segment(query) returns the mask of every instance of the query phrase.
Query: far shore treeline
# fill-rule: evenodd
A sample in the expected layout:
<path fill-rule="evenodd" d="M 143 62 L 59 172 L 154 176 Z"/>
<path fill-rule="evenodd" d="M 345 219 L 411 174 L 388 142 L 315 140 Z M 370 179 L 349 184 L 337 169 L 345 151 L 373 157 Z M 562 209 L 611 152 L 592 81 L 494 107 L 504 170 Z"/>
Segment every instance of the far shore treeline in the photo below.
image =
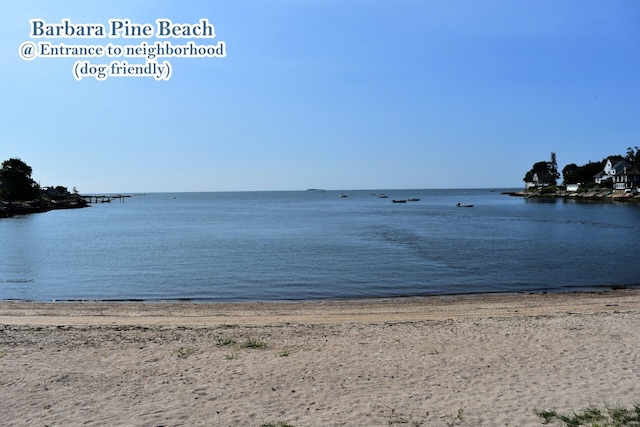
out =
<path fill-rule="evenodd" d="M 44 212 L 55 209 L 83 208 L 89 204 L 74 190 L 71 194 L 66 187 L 60 186 L 42 187 L 32 179 L 32 168 L 19 158 L 12 158 L 3 162 L 0 169 L 0 218 L 29 213 Z"/>
<path fill-rule="evenodd" d="M 622 161 L 626 162 L 629 171 L 634 171 L 633 174 L 640 170 L 640 147 L 628 147 L 625 155 L 614 155 L 608 156 L 600 161 L 590 161 L 586 164 L 580 166 L 574 163 L 567 164 L 562 170 L 562 186 L 579 185 L 582 191 L 587 191 L 594 188 L 601 189 L 614 189 L 614 182 L 610 179 L 604 179 L 599 182 L 596 178 L 599 174 L 603 172 L 608 160 L 617 162 Z M 550 160 L 537 162 L 532 167 L 524 176 L 523 181 L 527 184 L 527 188 L 546 187 L 557 187 L 560 176 L 556 159 L 556 154 L 552 151 Z M 555 188 L 549 188 L 548 191 L 555 190 Z"/>

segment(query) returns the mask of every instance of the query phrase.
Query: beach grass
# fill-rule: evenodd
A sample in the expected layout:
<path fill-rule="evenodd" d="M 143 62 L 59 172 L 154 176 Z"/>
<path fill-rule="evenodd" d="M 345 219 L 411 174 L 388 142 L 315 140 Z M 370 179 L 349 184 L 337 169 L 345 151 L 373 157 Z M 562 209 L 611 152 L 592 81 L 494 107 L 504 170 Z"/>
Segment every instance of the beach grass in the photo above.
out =
<path fill-rule="evenodd" d="M 217 340 L 217 345 L 220 346 L 227 346 L 236 344 L 236 340 L 230 337 L 224 337 L 226 338 L 221 338 Z"/>
<path fill-rule="evenodd" d="M 283 348 L 278 354 L 279 357 L 288 357 L 289 355 L 290 354 L 288 349 L 287 348 Z"/>
<path fill-rule="evenodd" d="M 602 408 L 595 406 L 589 406 L 581 411 L 570 414 L 561 414 L 554 410 L 534 410 L 535 414 L 542 419 L 543 424 L 547 425 L 553 423 L 570 427 L 640 427 L 640 404 L 636 404 L 631 409 L 618 405 L 606 405 Z"/>
<path fill-rule="evenodd" d="M 181 347 L 175 351 L 175 355 L 176 353 L 177 357 L 182 358 L 188 357 L 189 355 L 193 354 L 195 350 L 193 348 L 189 347 L 185 348 L 186 347 Z"/>
<path fill-rule="evenodd" d="M 244 349 L 245 348 L 254 349 L 259 349 L 266 348 L 267 346 L 267 342 L 250 338 L 243 344 Z"/>

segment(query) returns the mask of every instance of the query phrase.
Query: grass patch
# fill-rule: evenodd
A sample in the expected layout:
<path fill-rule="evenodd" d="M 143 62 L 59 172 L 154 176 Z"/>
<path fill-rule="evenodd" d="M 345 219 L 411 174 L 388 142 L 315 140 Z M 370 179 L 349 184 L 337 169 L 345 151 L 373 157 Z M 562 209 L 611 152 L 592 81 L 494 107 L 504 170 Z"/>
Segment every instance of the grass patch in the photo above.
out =
<path fill-rule="evenodd" d="M 179 349 L 175 351 L 175 354 L 180 358 L 185 358 L 194 353 L 194 349 L 189 347 L 189 348 L 180 347 Z"/>
<path fill-rule="evenodd" d="M 534 413 L 541 419 L 543 424 L 559 423 L 568 427 L 640 427 L 640 404 L 636 404 L 633 408 L 629 409 L 618 405 L 613 406 L 605 405 L 602 409 L 595 406 L 590 406 L 579 412 L 574 412 L 571 414 L 560 414 L 554 410 L 541 410 L 535 409 Z"/>
<path fill-rule="evenodd" d="M 228 337 L 224 338 L 219 338 L 216 343 L 217 345 L 222 347 L 233 346 L 232 352 L 225 355 L 225 359 L 230 360 L 236 359 L 239 354 L 239 350 L 244 348 L 247 349 L 261 349 L 267 347 L 267 342 L 250 338 L 245 343 L 241 344 L 237 344 L 237 341 L 233 338 Z"/>
<path fill-rule="evenodd" d="M 257 349 L 265 348 L 268 346 L 267 345 L 266 341 L 255 340 L 253 339 L 248 339 L 243 345 L 244 348 Z"/>
<path fill-rule="evenodd" d="M 230 337 L 225 337 L 227 338 L 221 338 L 217 340 L 217 345 L 220 346 L 228 346 L 236 344 L 236 340 Z"/>
<path fill-rule="evenodd" d="M 289 355 L 289 350 L 285 348 L 286 349 L 281 350 L 278 354 L 279 357 L 288 357 Z"/>

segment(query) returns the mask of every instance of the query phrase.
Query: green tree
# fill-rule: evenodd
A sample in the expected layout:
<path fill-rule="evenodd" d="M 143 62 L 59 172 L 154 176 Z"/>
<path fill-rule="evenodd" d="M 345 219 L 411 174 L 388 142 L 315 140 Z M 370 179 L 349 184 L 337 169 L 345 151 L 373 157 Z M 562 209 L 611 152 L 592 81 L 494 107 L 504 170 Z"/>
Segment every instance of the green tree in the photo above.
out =
<path fill-rule="evenodd" d="M 549 173 L 552 177 L 554 182 L 552 183 L 555 185 L 560 177 L 560 173 L 558 171 L 558 167 L 556 159 L 556 153 L 552 151 L 551 156 L 551 160 L 548 165 L 549 170 L 548 171 Z"/>
<path fill-rule="evenodd" d="M 12 201 L 19 201 L 32 200 L 40 198 L 40 189 L 38 184 L 31 178 L 32 168 L 18 158 L 12 158 L 3 162 L 0 171 L 0 183 L 1 189 L 0 194 L 5 199 Z"/>
<path fill-rule="evenodd" d="M 553 151 L 551 154 L 551 161 L 543 161 L 535 163 L 530 171 L 525 174 L 523 181 L 528 182 L 534 182 L 534 176 L 537 176 L 537 182 L 542 185 L 557 185 L 557 180 L 560 176 L 557 167 L 556 156 Z"/>
<path fill-rule="evenodd" d="M 574 162 L 565 166 L 562 171 L 563 179 L 563 185 L 579 183 L 580 181 L 577 180 L 577 176 L 580 168 Z"/>
<path fill-rule="evenodd" d="M 532 182 L 533 180 L 534 175 L 537 174 L 546 173 L 548 170 L 548 162 L 544 161 L 542 161 L 534 164 L 530 170 L 526 173 L 523 179 L 523 181 L 528 182 Z"/>
<path fill-rule="evenodd" d="M 563 180 L 564 184 L 575 184 L 579 183 L 584 184 L 590 184 L 594 183 L 594 176 L 599 172 L 603 170 L 605 161 L 604 160 L 599 162 L 590 162 L 582 166 L 578 166 L 575 164 L 568 164 L 563 170 Z"/>
<path fill-rule="evenodd" d="M 640 148 L 636 146 L 637 147 L 628 147 L 627 149 L 627 153 L 625 157 L 625 160 L 631 165 L 636 167 L 640 169 Z"/>

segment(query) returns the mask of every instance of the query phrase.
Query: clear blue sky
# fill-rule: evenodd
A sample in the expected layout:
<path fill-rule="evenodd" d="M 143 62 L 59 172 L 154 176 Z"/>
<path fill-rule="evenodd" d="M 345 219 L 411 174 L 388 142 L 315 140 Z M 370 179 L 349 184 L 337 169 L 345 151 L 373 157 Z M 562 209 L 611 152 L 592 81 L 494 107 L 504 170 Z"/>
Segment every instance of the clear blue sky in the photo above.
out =
<path fill-rule="evenodd" d="M 521 187 L 524 175 L 536 161 L 547 160 L 555 150 L 560 168 L 569 163 L 585 164 L 640 144 L 640 0 L 416 0 L 106 1 L 27 1 L 3 2 L 0 18 L 0 161 L 17 156 L 34 168 L 33 178 L 42 185 L 76 186 L 81 192 L 121 192 L 334 189 Z M 30 19 L 37 18 L 56 24 L 66 17 L 74 23 L 100 23 L 107 26 L 110 18 L 126 18 L 135 23 L 154 23 L 165 17 L 176 23 L 195 23 L 205 17 L 215 26 L 216 39 L 193 40 L 199 44 L 226 43 L 227 58 L 168 58 L 174 74 L 168 82 L 145 78 L 73 79 L 74 58 L 38 58 L 27 62 L 18 56 L 19 45 L 26 41 L 77 44 L 137 44 L 154 39 L 30 39 Z M 92 58 L 93 64 L 109 64 L 111 58 Z M 190 39 L 168 39 L 174 46 Z"/>

